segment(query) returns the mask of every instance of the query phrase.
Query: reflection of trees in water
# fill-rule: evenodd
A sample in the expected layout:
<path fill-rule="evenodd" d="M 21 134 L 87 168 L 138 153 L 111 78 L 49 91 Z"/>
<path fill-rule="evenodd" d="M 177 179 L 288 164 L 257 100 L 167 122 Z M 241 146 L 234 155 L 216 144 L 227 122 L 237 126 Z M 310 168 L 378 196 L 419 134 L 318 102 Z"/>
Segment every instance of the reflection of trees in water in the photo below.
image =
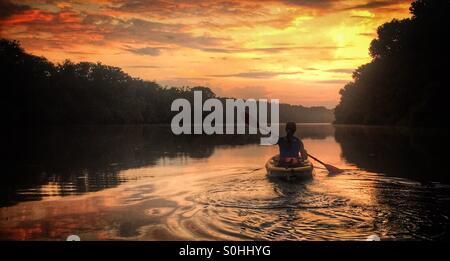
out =
<path fill-rule="evenodd" d="M 346 160 L 359 168 L 378 173 L 384 173 L 389 176 L 405 178 L 421 181 L 422 185 L 398 182 L 389 179 L 377 181 L 375 193 L 378 202 L 375 209 L 376 214 L 373 223 L 374 230 L 383 231 L 389 234 L 394 233 L 392 236 L 401 238 L 410 237 L 418 239 L 448 239 L 449 235 L 447 217 L 450 210 L 446 202 L 438 199 L 442 197 L 448 197 L 448 189 L 434 186 L 430 181 L 440 181 L 446 183 L 450 181 L 445 163 L 449 154 L 444 148 L 448 148 L 450 139 L 446 130 L 415 130 L 404 128 L 370 127 L 351 127 L 337 126 L 335 134 L 336 140 L 341 145 L 342 155 Z"/>
<path fill-rule="evenodd" d="M 446 149 L 449 145 L 450 138 L 448 134 L 447 130 L 415 130 L 404 128 L 372 127 L 351 127 L 337 126 L 335 132 L 336 141 L 341 145 L 342 151 L 342 156 L 350 163 L 354 164 L 358 167 L 372 172 L 385 173 L 392 176 L 410 178 L 418 180 L 432 180 L 449 181 L 450 177 L 444 163 L 448 159 L 449 153 Z"/>
<path fill-rule="evenodd" d="M 138 126 L 91 126 L 65 127 L 26 129 L 15 129 L 10 132 L 10 138 L 7 149 L 10 153 L 6 160 L 6 176 L 1 184 L 1 196 L 3 204 L 8 204 L 29 199 L 38 199 L 50 193 L 58 195 L 66 195 L 91 191 L 95 191 L 116 186 L 125 180 L 118 173 L 126 169 L 153 165 L 162 157 L 170 158 L 181 157 L 205 158 L 211 156 L 216 146 L 225 145 L 237 145 L 250 144 L 259 142 L 259 137 L 254 135 L 222 135 L 218 136 L 194 135 L 186 135 L 176 136 L 172 134 L 169 125 L 142 125 Z M 19 191 L 46 186 L 51 192 L 43 191 L 26 195 L 18 193 Z"/>
<path fill-rule="evenodd" d="M 334 126 L 331 124 L 303 124 L 297 123 L 297 130 L 295 134 L 297 136 L 302 139 L 324 139 L 330 136 L 334 136 Z M 279 127 L 279 132 L 280 136 L 284 136 L 286 135 L 285 128 L 286 124 L 280 124 Z"/>
<path fill-rule="evenodd" d="M 194 158 L 206 158 L 212 155 L 216 146 L 232 146 L 250 144 L 258 144 L 260 140 L 259 135 L 173 135 L 169 125 L 103 126 L 86 125 L 65 127 L 22 129 L 9 129 L 8 144 L 3 149 L 8 152 L 4 167 L 6 174 L 2 183 L 0 198 L 7 204 L 32 199 L 39 199 L 44 196 L 55 195 L 67 195 L 95 191 L 116 186 L 124 181 L 125 177 L 119 175 L 120 171 L 128 169 L 154 165 L 161 158 L 189 157 Z M 330 125 L 299 125 L 298 134 L 303 138 L 312 138 L 323 139 L 332 134 L 334 128 Z M 39 188 L 48 186 L 49 192 L 39 192 L 28 194 L 19 193 L 19 190 L 28 190 L 32 188 Z"/>

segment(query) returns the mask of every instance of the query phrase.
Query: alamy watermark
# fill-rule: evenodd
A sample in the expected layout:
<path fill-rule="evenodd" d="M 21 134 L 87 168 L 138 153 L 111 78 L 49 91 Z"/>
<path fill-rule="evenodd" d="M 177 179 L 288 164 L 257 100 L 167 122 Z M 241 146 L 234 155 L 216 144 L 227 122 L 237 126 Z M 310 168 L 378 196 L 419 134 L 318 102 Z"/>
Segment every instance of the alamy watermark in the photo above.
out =
<path fill-rule="evenodd" d="M 192 109 L 190 101 L 186 99 L 178 99 L 174 100 L 171 106 L 171 111 L 179 112 L 173 118 L 171 124 L 171 129 L 174 134 L 179 135 L 183 134 L 188 135 L 194 134 L 221 135 L 244 134 L 261 134 L 260 144 L 265 145 L 272 145 L 277 142 L 279 135 L 279 99 L 271 99 L 270 102 L 266 99 L 249 99 L 245 100 L 239 99 L 225 99 L 223 103 L 220 99 L 211 98 L 203 101 L 202 91 L 194 91 L 194 104 Z M 210 113 L 204 117 L 204 112 Z M 269 110 L 270 106 L 270 114 L 268 114 Z M 245 132 L 248 128 L 248 133 Z"/>

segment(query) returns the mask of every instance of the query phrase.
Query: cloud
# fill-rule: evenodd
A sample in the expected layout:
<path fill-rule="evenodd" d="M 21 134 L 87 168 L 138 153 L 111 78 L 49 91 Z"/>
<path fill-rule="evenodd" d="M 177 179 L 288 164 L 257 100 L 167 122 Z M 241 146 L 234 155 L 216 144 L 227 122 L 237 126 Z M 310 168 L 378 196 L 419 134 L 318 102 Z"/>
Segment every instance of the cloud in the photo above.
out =
<path fill-rule="evenodd" d="M 105 26 L 110 31 L 104 32 L 104 37 L 109 40 L 122 41 L 129 41 L 152 44 L 164 44 L 174 46 L 199 49 L 212 47 L 220 45 L 228 41 L 228 39 L 215 37 L 204 35 L 194 35 L 186 30 L 186 26 L 182 24 L 172 24 L 148 21 L 140 19 L 120 20 L 115 19 L 112 25 Z M 114 19 L 109 17 L 106 19 Z"/>
<path fill-rule="evenodd" d="M 336 61 L 352 61 L 365 60 L 368 58 L 366 57 L 331 57 L 327 58 L 323 57 L 325 58 L 321 58 L 321 60 Z"/>
<path fill-rule="evenodd" d="M 410 0 L 372 0 L 374 1 L 369 1 L 363 4 L 360 4 L 349 7 L 344 9 L 344 10 L 361 9 L 375 9 L 382 8 L 390 6 L 399 4 L 400 3 L 408 3 L 412 1 Z"/>
<path fill-rule="evenodd" d="M 236 98 L 249 99 L 268 98 L 270 93 L 267 87 L 265 86 L 248 86 L 232 87 L 228 86 L 230 87 L 214 87 L 213 90 L 218 96 L 223 97 L 232 97 Z"/>
<path fill-rule="evenodd" d="M 248 72 L 244 72 L 233 74 L 212 75 L 208 75 L 211 77 L 230 77 L 249 78 L 260 79 L 271 78 L 284 75 L 293 75 L 302 73 L 300 72 L 281 72 L 261 71 L 252 71 Z"/>
<path fill-rule="evenodd" d="M 138 48 L 126 47 L 128 48 L 124 48 L 124 50 L 138 55 L 142 55 L 157 56 L 161 54 L 161 52 L 159 48 L 150 47 Z"/>
<path fill-rule="evenodd" d="M 206 0 L 179 0 L 175 1 L 157 0 L 151 2 L 140 0 L 129 1 L 121 0 L 105 0 L 84 5 L 78 4 L 66 5 L 62 9 L 59 2 L 52 0 L 47 0 L 45 9 L 37 3 L 29 2 L 31 7 L 11 3 L 7 1 L 0 2 L 5 7 L 0 10 L 3 17 L 15 13 L 14 17 L 0 23 L 5 34 L 20 40 L 27 46 L 37 50 L 69 48 L 90 45 L 105 46 L 117 43 L 121 45 L 125 44 L 158 47 L 130 48 L 126 51 L 139 55 L 145 55 L 156 56 L 161 54 L 162 48 L 188 48 L 200 50 L 205 52 L 231 54 L 238 53 L 255 53 L 274 54 L 299 50 L 332 50 L 348 47 L 336 46 L 269 46 L 265 48 L 237 48 L 231 34 L 212 34 L 202 27 L 198 30 L 197 20 L 189 21 L 190 17 L 203 21 L 210 21 L 204 16 L 217 17 L 224 14 L 226 19 L 216 19 L 212 21 L 222 21 L 218 24 L 230 23 L 232 27 L 241 26 L 270 25 L 272 20 L 282 20 L 284 25 L 289 25 L 303 7 L 323 9 L 327 7 L 336 9 L 336 1 L 328 0 L 283 0 L 277 4 L 299 7 L 298 9 L 279 15 L 274 16 L 271 12 L 274 1 L 265 0 L 256 2 L 245 0 L 230 0 L 218 3 Z"/>
<path fill-rule="evenodd" d="M 267 53 L 271 54 L 274 53 L 278 53 L 287 51 L 302 50 L 331 50 L 343 48 L 348 47 L 348 46 L 343 47 L 341 46 L 294 46 L 290 47 L 278 47 L 256 48 L 205 48 L 201 48 L 201 50 L 206 52 L 223 53 L 247 53 L 252 52 Z"/>
<path fill-rule="evenodd" d="M 113 5 L 109 5 L 110 10 L 117 12 L 122 12 L 134 14 L 144 14 L 148 17 L 159 18 L 176 18 L 181 16 L 184 17 L 213 17 L 219 15 L 233 15 L 246 16 L 250 17 L 258 13 L 261 5 L 258 1 L 244 0 L 211 1 L 209 0 L 174 0 L 170 1 L 164 0 L 152 0 L 151 2 L 147 0 L 135 0 L 131 1 L 125 0 L 112 0 Z"/>
<path fill-rule="evenodd" d="M 337 79 L 333 80 L 324 80 L 316 81 L 317 83 L 322 84 L 345 84 L 349 82 L 350 82 L 350 80 L 340 79 Z"/>
<path fill-rule="evenodd" d="M 358 15 L 351 15 L 350 18 L 361 19 L 372 19 L 374 18 L 370 16 Z"/>
<path fill-rule="evenodd" d="M 11 2 L 7 0 L 0 0 L 0 19 L 5 19 L 13 15 L 18 14 L 31 9 L 29 6 L 21 4 L 16 4 Z"/>
<path fill-rule="evenodd" d="M 326 72 L 330 72 L 344 74 L 352 74 L 354 71 L 354 69 L 350 68 L 344 68 L 340 69 L 333 69 L 325 70 Z"/>
<path fill-rule="evenodd" d="M 64 51 L 64 53 L 76 55 L 93 55 L 97 53 L 93 52 L 79 51 L 78 51 Z"/>
<path fill-rule="evenodd" d="M 127 65 L 129 66 L 125 66 L 123 67 L 130 68 L 142 68 L 153 69 L 157 69 L 161 68 L 160 66 L 150 65 Z"/>
<path fill-rule="evenodd" d="M 209 80 L 209 78 L 203 77 L 173 77 L 175 78 L 171 78 L 168 80 L 181 81 L 202 81 Z"/>
<path fill-rule="evenodd" d="M 27 32 L 33 32 L 33 34 L 21 34 L 20 40 L 29 46 L 33 46 L 40 49 L 46 49 L 50 48 L 61 49 L 61 47 L 69 48 L 73 46 L 90 44 L 93 45 L 106 45 L 113 42 L 124 43 L 135 43 L 153 45 L 162 45 L 176 47 L 182 47 L 199 49 L 204 48 L 213 48 L 222 45 L 230 39 L 221 38 L 205 35 L 195 35 L 189 32 L 186 25 L 173 23 L 168 23 L 149 21 L 136 18 L 128 19 L 96 13 L 89 13 L 77 12 L 66 7 L 64 11 L 52 12 L 36 9 L 30 9 L 1 22 L 0 26 L 7 28 L 14 34 L 13 28 L 19 26 Z M 131 48 L 127 51 L 142 55 L 158 55 L 161 48 L 156 49 L 144 48 Z M 38 37 L 42 34 L 50 35 L 53 37 Z"/>
<path fill-rule="evenodd" d="M 325 9 L 333 7 L 342 0 L 281 0 L 277 1 L 271 0 L 261 0 L 257 1 L 253 0 L 233 0 L 221 1 L 199 0 L 174 0 L 170 1 L 164 0 L 152 0 L 150 5 L 148 0 L 135 0 L 131 1 L 125 0 L 113 0 L 112 2 L 111 9 L 124 12 L 137 13 L 147 13 L 157 15 L 163 15 L 166 17 L 175 17 L 180 13 L 190 16 L 208 16 L 212 14 L 237 15 L 241 15 L 250 16 L 258 13 L 260 8 L 272 3 L 278 2 L 278 4 L 315 9 Z M 203 9 L 200 13 L 199 9 Z"/>
<path fill-rule="evenodd" d="M 359 35 L 363 36 L 372 37 L 370 38 L 374 38 L 378 35 L 377 34 L 376 32 L 369 33 L 371 32 L 367 33 L 359 33 Z"/>
<path fill-rule="evenodd" d="M 336 2 L 339 2 L 335 0 L 284 0 L 282 1 L 288 4 L 297 6 L 313 8 L 318 8 L 320 9 L 325 8 L 329 8 L 333 7 Z"/>

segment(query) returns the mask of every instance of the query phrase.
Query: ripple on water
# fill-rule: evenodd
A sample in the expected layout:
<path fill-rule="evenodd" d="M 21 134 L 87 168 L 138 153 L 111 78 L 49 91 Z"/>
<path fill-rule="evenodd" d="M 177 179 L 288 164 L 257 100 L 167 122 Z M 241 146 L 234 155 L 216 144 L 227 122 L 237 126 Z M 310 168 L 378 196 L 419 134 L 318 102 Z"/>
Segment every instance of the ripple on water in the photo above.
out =
<path fill-rule="evenodd" d="M 363 240 L 369 235 L 375 234 L 392 239 L 430 239 L 439 235 L 437 220 L 445 220 L 441 214 L 436 214 L 436 208 L 425 215 L 421 204 L 427 195 L 420 184 L 396 179 L 391 180 L 386 176 L 367 175 L 360 173 L 331 177 L 321 177 L 306 183 L 278 181 L 268 179 L 263 171 L 250 171 L 237 174 L 226 175 L 209 179 L 202 179 L 200 185 L 203 189 L 192 195 L 186 196 L 186 201 L 193 202 L 188 209 L 179 209 L 172 221 L 178 224 L 175 230 L 178 234 L 182 229 L 187 237 L 209 239 L 224 239 L 229 240 L 244 239 L 273 240 Z M 354 181 L 341 188 L 356 193 L 379 193 L 370 197 L 377 197 L 377 202 L 354 202 L 345 191 L 327 191 L 324 187 L 330 182 L 342 183 Z M 416 193 L 421 194 L 410 197 Z"/>

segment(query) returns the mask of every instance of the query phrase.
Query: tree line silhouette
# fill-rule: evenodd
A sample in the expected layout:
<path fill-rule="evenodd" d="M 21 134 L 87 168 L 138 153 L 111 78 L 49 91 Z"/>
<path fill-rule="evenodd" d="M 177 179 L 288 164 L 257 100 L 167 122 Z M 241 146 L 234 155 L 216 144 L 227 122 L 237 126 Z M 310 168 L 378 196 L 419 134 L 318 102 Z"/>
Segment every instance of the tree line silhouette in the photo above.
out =
<path fill-rule="evenodd" d="M 361 66 L 353 72 L 353 81 L 349 83 L 340 91 L 341 99 L 335 110 L 336 123 L 351 124 L 395 125 L 431 127 L 448 126 L 450 122 L 448 101 L 450 84 L 448 71 L 450 63 L 449 48 L 450 44 L 448 36 L 447 16 L 450 12 L 450 0 L 417 0 L 411 4 L 410 11 L 413 17 L 401 20 L 395 19 L 379 27 L 377 31 L 378 37 L 371 42 L 370 53 L 373 59 L 370 63 Z"/>
<path fill-rule="evenodd" d="M 2 74 L 3 89 L 2 102 L 3 121 L 14 125 L 71 124 L 117 124 L 170 123 L 175 112 L 170 111 L 172 101 L 178 98 L 193 100 L 193 91 L 198 90 L 202 91 L 204 98 L 216 97 L 215 93 L 206 87 L 163 87 L 154 82 L 132 77 L 119 68 L 98 63 L 83 62 L 77 63 L 67 60 L 59 64 L 55 64 L 42 57 L 35 56 L 26 52 L 16 40 L 0 39 L 0 70 Z M 280 104 L 280 121 L 315 122 L 332 122 L 334 118 L 333 111 L 323 107 L 313 107 L 309 108 L 298 105 Z"/>

